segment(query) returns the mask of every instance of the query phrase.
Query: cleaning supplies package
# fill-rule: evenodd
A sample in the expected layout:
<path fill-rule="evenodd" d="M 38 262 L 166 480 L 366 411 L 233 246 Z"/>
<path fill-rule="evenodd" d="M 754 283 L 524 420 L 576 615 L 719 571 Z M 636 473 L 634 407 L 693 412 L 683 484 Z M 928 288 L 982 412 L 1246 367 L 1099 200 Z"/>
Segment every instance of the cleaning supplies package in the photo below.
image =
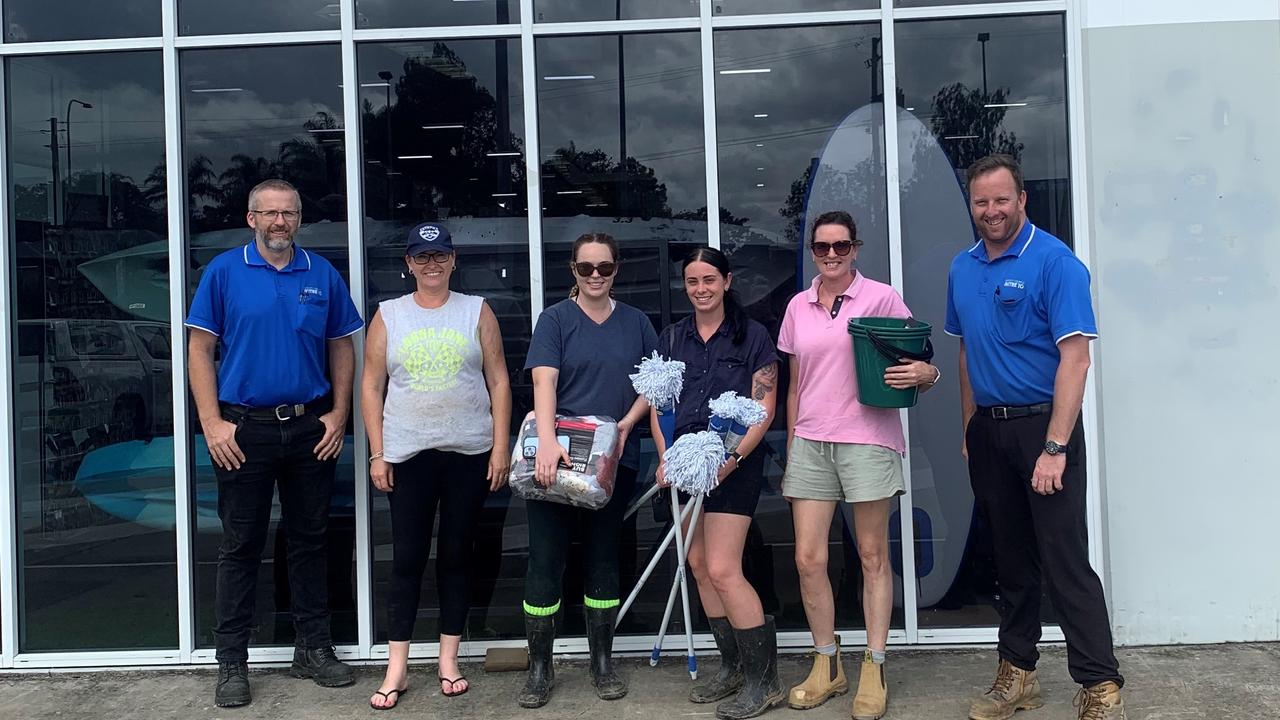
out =
<path fill-rule="evenodd" d="M 619 453 L 617 424 L 613 419 L 603 416 L 557 417 L 555 426 L 556 440 L 568 453 L 570 463 L 567 467 L 562 459 L 551 487 L 544 487 L 535 480 L 535 462 L 539 441 L 535 419 L 531 412 L 523 422 L 513 453 L 509 481 L 514 493 L 527 500 L 543 500 L 592 509 L 604 507 L 612 497 Z"/>

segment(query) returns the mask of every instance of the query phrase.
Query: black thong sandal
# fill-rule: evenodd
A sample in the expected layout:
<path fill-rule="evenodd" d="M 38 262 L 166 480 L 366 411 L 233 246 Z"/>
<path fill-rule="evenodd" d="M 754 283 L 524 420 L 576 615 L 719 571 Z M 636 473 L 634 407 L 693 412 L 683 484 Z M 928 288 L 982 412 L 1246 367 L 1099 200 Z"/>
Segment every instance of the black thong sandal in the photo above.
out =
<path fill-rule="evenodd" d="M 456 678 L 452 679 L 441 676 L 437 677 L 442 684 L 447 682 L 455 686 L 457 683 L 465 681 L 467 683 L 463 690 L 452 692 L 446 692 L 442 685 L 441 692 L 445 697 L 456 697 L 466 693 L 470 687 L 469 681 L 463 676 L 461 675 Z"/>
<path fill-rule="evenodd" d="M 370 699 L 370 707 L 376 710 L 390 710 L 398 707 L 400 700 L 408 693 L 408 687 L 401 689 L 393 689 L 386 691 L 375 691 L 374 694 L 382 696 L 386 700 L 391 700 L 394 693 L 395 697 L 395 702 L 390 705 L 376 706 Z"/>

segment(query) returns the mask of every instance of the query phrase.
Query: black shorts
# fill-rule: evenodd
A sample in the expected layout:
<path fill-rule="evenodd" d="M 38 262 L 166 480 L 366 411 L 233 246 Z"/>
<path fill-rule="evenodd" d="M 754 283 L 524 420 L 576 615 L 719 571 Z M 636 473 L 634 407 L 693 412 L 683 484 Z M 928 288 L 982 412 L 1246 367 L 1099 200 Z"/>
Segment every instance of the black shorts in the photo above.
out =
<path fill-rule="evenodd" d="M 740 466 L 731 474 L 724 479 L 720 485 L 707 495 L 703 503 L 703 512 L 734 514 L 750 517 L 754 515 L 764 483 L 764 466 L 765 454 L 763 448 L 758 448 L 749 455 L 744 458 Z M 690 500 L 690 496 L 681 491 L 680 496 L 682 506 Z"/>

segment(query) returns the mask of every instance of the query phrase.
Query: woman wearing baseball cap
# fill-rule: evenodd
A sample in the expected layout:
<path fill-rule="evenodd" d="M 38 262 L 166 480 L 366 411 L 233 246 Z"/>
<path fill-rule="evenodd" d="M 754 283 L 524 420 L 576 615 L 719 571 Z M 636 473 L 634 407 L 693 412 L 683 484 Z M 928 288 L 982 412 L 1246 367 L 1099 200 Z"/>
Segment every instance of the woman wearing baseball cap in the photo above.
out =
<path fill-rule="evenodd" d="M 452 698 L 470 689 L 458 666 L 457 653 L 467 614 L 470 588 L 469 564 L 477 518 L 487 494 L 499 490 L 508 477 L 511 394 L 498 319 L 484 299 L 449 290 L 449 281 L 459 262 L 447 229 L 436 223 L 422 223 L 410 231 L 403 262 L 416 287 L 412 293 L 381 303 L 368 328 L 361 388 L 364 420 L 369 437 L 370 477 L 375 487 L 387 494 L 392 518 L 393 558 L 387 610 L 388 618 L 389 662 L 383 682 L 369 701 L 375 710 L 394 708 L 407 690 L 407 662 L 423 573 L 428 559 L 435 516 L 439 514 L 436 569 L 440 611 L 439 683 L 442 695 Z"/>

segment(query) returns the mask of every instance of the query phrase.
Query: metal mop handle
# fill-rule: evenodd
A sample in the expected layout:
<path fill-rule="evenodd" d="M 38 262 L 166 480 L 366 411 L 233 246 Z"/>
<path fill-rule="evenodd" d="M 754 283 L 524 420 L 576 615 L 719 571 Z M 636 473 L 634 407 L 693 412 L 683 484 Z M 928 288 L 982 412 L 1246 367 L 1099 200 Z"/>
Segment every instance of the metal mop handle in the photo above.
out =
<path fill-rule="evenodd" d="M 619 624 L 637 598 L 643 587 L 661 560 L 664 553 L 674 540 L 676 534 L 686 518 L 694 511 L 696 505 L 690 504 L 684 510 L 678 522 L 674 523 L 671 529 L 651 557 L 649 563 L 621 608 L 617 618 Z"/>
<path fill-rule="evenodd" d="M 681 537 L 677 536 L 677 552 L 680 564 L 668 600 L 663 620 L 650 661 L 651 667 L 656 665 L 660 654 L 674 606 L 677 588 L 683 592 L 686 638 L 688 653 L 688 668 L 692 678 L 697 679 L 697 664 L 692 639 L 691 615 L 688 601 L 687 578 L 685 571 L 685 560 L 682 549 L 691 543 L 697 525 L 704 496 L 700 493 L 692 503 L 692 517 L 688 531 L 684 534 L 682 546 Z M 677 494 L 673 493 L 673 508 L 679 508 Z"/>

